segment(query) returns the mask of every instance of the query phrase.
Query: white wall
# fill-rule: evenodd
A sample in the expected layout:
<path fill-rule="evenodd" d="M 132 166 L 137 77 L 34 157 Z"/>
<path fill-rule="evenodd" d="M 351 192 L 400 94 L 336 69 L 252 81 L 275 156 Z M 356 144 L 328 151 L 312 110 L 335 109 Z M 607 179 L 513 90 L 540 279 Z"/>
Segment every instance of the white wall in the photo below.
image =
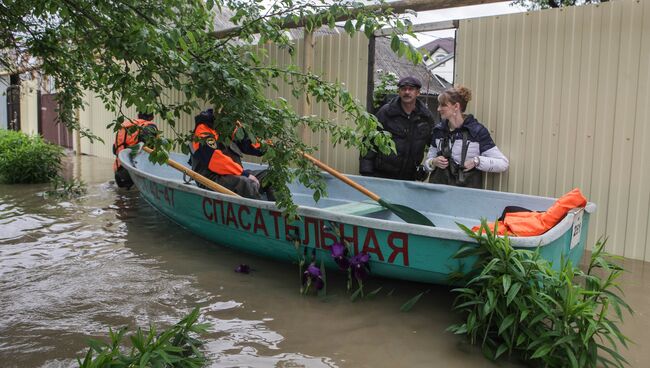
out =
<path fill-rule="evenodd" d="M 7 102 L 6 88 L 9 86 L 10 80 L 9 76 L 0 76 L 0 129 L 8 129 Z"/>

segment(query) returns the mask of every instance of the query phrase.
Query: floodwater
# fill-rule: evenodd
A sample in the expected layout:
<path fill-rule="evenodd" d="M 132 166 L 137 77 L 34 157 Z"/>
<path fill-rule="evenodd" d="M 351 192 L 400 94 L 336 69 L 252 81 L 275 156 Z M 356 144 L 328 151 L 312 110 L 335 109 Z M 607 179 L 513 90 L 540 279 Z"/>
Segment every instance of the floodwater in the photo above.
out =
<path fill-rule="evenodd" d="M 108 329 L 124 326 L 148 328 L 150 324 L 163 328 L 175 323 L 196 307 L 200 308 L 203 321 L 211 324 L 211 331 L 203 337 L 213 367 L 520 367 L 516 362 L 491 363 L 462 338 L 445 331 L 448 326 L 460 320 L 451 310 L 453 295 L 448 287 L 372 279 L 365 290 L 382 289 L 375 297 L 351 302 L 342 275 L 328 272 L 328 297 L 301 296 L 298 266 L 271 261 L 235 251 L 204 240 L 176 225 L 150 207 L 135 191 L 118 190 L 112 183 L 111 160 L 83 156 L 78 162 L 74 157 L 69 171 L 87 183 L 89 192 L 79 199 L 61 200 L 43 197 L 48 185 L 0 186 L 0 367 L 71 367 L 86 352 L 86 339 L 107 337 Z M 650 367 L 650 351 L 643 340 L 650 329 L 650 263 L 625 260 L 628 271 L 622 283 L 628 301 L 636 312 L 625 320 L 621 330 L 636 342 L 624 354 L 633 367 Z M 410 312 L 400 312 L 400 306 L 421 292 L 427 292 Z M 242 263 L 253 268 L 250 274 L 235 273 L 234 269 Z"/>

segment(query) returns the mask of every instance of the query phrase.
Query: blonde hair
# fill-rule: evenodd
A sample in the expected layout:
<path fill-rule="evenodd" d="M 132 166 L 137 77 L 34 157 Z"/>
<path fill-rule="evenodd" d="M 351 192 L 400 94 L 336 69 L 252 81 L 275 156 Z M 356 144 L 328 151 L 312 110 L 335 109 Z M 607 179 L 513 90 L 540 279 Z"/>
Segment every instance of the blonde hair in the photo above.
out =
<path fill-rule="evenodd" d="M 440 105 L 446 105 L 450 103 L 453 104 L 458 103 L 460 104 L 461 112 L 465 112 L 467 105 L 470 101 L 472 97 L 471 89 L 460 85 L 458 86 L 449 88 L 443 92 L 438 96 L 438 101 Z"/>

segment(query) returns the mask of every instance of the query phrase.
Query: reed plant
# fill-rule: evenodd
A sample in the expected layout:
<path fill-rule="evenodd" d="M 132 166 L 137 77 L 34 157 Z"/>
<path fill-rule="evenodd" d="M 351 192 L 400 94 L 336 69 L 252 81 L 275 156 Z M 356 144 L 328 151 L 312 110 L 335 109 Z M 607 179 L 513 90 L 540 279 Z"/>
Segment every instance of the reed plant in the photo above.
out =
<path fill-rule="evenodd" d="M 109 328 L 109 343 L 97 340 L 89 340 L 90 347 L 83 360 L 78 359 L 80 368 L 100 368 L 109 367 L 116 368 L 139 367 L 172 367 L 193 368 L 204 367 L 207 363 L 207 359 L 200 349 L 203 344 L 196 336 L 207 331 L 208 325 L 196 323 L 199 317 L 199 311 L 196 307 L 191 313 L 176 324 L 160 333 L 152 326 L 148 332 L 139 329 L 129 337 L 130 347 L 125 346 L 124 340 L 127 328 L 123 327 L 116 332 Z"/>
<path fill-rule="evenodd" d="M 61 161 L 64 155 L 63 149 L 59 146 L 46 142 L 42 137 L 37 135 L 31 136 L 21 132 L 5 130 L 0 130 L 0 182 L 9 184 L 28 183 L 41 183 L 50 181 L 57 176 L 61 168 Z"/>
<path fill-rule="evenodd" d="M 79 179 L 74 178 L 69 180 L 65 178 L 60 176 L 55 176 L 51 181 L 51 190 L 46 191 L 46 195 L 50 197 L 62 199 L 66 199 L 79 197 L 87 193 L 87 186 L 85 182 Z"/>
<path fill-rule="evenodd" d="M 563 259 L 558 271 L 536 251 L 512 248 L 508 237 L 500 237 L 491 232 L 484 221 L 479 232 L 475 233 L 462 225 L 463 230 L 479 243 L 461 248 L 456 254 L 456 258 L 478 257 L 465 287 L 453 289 L 458 294 L 453 307 L 464 314 L 464 322 L 449 326 L 448 330 L 456 334 L 466 335 L 473 344 L 480 345 L 485 355 L 491 359 L 496 359 L 505 354 L 522 359 L 535 366 L 552 367 L 622 367 L 628 363 L 618 350 L 620 345 L 626 347 L 629 340 L 621 331 L 618 325 L 622 320 L 624 311 L 632 313 L 631 307 L 621 298 L 622 291 L 616 281 L 625 270 L 611 261 L 617 257 L 608 256 L 604 251 L 605 241 L 597 241 L 585 272 Z"/>

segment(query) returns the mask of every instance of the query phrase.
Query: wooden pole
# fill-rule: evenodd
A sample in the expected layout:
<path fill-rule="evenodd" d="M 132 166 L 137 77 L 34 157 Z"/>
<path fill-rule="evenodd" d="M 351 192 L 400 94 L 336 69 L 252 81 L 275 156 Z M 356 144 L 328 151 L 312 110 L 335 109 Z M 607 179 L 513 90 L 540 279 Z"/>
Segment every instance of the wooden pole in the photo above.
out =
<path fill-rule="evenodd" d="M 239 197 L 238 194 L 226 188 L 196 172 L 177 162 L 169 158 L 166 163 L 173 168 L 181 172 L 214 191 L 225 194 Z M 142 150 L 150 154 L 154 151 L 151 148 L 143 146 Z"/>
<path fill-rule="evenodd" d="M 76 111 L 76 120 L 78 125 L 78 129 L 75 130 L 75 144 L 76 148 L 75 153 L 76 157 L 80 157 L 81 155 L 81 136 L 80 132 L 81 128 L 80 115 L 80 111 L 78 108 Z"/>
<path fill-rule="evenodd" d="M 302 70 L 304 74 L 310 73 L 313 69 L 314 59 L 314 48 L 315 42 L 313 33 L 305 31 L 303 41 L 303 63 Z M 301 116 L 307 116 L 312 114 L 311 105 L 306 93 L 302 98 L 301 105 Z M 303 125 L 300 129 L 300 135 L 303 143 L 307 143 L 309 139 L 309 130 Z"/>

